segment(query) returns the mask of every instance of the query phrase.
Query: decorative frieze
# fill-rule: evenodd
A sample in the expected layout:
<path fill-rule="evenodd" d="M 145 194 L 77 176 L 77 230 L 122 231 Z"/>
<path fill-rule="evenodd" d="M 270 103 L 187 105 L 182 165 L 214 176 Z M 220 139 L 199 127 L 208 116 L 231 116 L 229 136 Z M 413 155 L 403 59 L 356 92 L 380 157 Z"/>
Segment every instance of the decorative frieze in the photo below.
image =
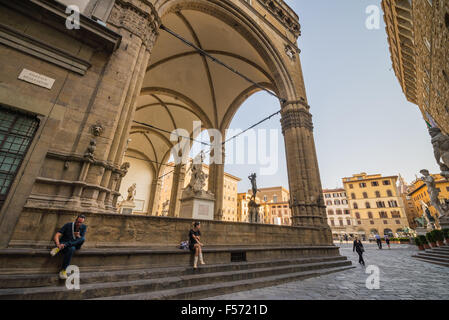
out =
<path fill-rule="evenodd" d="M 282 112 L 281 125 L 282 123 L 282 130 L 284 134 L 288 129 L 293 128 L 305 128 L 311 131 L 313 130 L 312 116 L 307 110 L 298 108 L 292 108 Z"/>
<path fill-rule="evenodd" d="M 152 4 L 147 1 L 135 0 L 116 0 L 115 4 L 108 19 L 108 23 L 118 28 L 123 28 L 142 39 L 142 40 L 150 51 L 153 46 L 153 44 L 157 36 L 160 23 L 160 20 L 157 13 Z"/>
<path fill-rule="evenodd" d="M 271 12 L 277 19 L 281 21 L 284 26 L 289 30 L 298 38 L 301 34 L 301 26 L 291 14 L 278 3 L 278 1 L 272 0 L 259 0 L 259 2 L 265 6 L 269 12 Z"/>

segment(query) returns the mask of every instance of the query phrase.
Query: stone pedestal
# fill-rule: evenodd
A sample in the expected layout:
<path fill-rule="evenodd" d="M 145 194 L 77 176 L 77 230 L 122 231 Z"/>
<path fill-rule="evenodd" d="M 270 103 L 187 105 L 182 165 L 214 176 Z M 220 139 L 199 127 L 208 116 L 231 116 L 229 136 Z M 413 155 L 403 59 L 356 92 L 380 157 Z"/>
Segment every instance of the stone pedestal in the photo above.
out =
<path fill-rule="evenodd" d="M 119 206 L 119 213 L 124 214 L 132 214 L 134 209 L 136 206 L 134 202 L 135 201 L 124 200 L 126 201 L 121 202 Z"/>
<path fill-rule="evenodd" d="M 427 228 L 421 227 L 417 227 L 415 231 L 417 232 L 415 233 L 419 236 L 420 235 L 424 235 L 424 236 L 426 235 L 428 231 L 427 232 Z"/>
<path fill-rule="evenodd" d="M 214 195 L 205 191 L 196 194 L 188 191 L 184 191 L 181 200 L 181 205 L 179 217 L 184 218 L 200 220 L 214 220 L 214 211 L 215 199 Z"/>
<path fill-rule="evenodd" d="M 439 222 L 441 229 L 449 229 L 449 217 L 444 216 L 446 217 L 441 218 Z"/>

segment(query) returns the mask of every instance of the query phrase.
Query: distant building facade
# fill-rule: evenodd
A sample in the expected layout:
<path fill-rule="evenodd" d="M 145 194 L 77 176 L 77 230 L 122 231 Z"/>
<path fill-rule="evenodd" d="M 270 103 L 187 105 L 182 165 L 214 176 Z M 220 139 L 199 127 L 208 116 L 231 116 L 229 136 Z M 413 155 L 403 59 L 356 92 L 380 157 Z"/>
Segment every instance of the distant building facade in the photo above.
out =
<path fill-rule="evenodd" d="M 449 5 L 449 1 L 438 1 L 424 0 L 420 1 L 394 0 L 383 0 L 382 3 L 393 68 L 397 78 L 408 101 L 418 105 L 425 119 L 430 123 L 434 122 L 440 128 L 449 134 Z"/>
<path fill-rule="evenodd" d="M 331 228 L 334 240 L 338 240 L 344 236 L 353 237 L 355 233 L 354 230 L 354 220 L 351 215 L 349 205 L 347 198 L 346 190 L 342 188 L 336 189 L 327 189 L 323 190 L 323 194 L 327 213 L 328 223 Z"/>
<path fill-rule="evenodd" d="M 358 235 L 363 239 L 367 239 L 377 234 L 382 235 L 387 234 L 394 235 L 409 226 L 405 212 L 397 186 L 398 176 L 388 176 L 384 177 L 380 174 L 369 175 L 364 172 L 359 174 L 355 174 L 351 177 L 343 178 L 343 184 L 347 194 L 351 214 L 356 224 L 355 229 Z"/>
<path fill-rule="evenodd" d="M 413 187 L 412 185 L 408 185 L 405 181 L 403 177 L 399 175 L 398 185 L 398 189 L 403 205 L 407 218 L 409 225 L 414 230 L 417 226 L 415 219 L 421 216 L 422 214 L 421 210 L 417 210 L 415 203 L 413 199 L 409 194 L 409 193 Z"/>

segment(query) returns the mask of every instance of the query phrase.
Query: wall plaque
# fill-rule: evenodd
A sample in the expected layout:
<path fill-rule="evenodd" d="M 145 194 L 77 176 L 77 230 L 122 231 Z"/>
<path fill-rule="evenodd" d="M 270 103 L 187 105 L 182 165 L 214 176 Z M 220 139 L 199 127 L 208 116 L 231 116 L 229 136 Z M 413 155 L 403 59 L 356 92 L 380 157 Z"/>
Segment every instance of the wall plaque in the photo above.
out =
<path fill-rule="evenodd" d="M 51 89 L 55 81 L 55 79 L 50 78 L 35 72 L 25 69 L 24 68 L 17 79 L 21 80 L 49 89 Z"/>

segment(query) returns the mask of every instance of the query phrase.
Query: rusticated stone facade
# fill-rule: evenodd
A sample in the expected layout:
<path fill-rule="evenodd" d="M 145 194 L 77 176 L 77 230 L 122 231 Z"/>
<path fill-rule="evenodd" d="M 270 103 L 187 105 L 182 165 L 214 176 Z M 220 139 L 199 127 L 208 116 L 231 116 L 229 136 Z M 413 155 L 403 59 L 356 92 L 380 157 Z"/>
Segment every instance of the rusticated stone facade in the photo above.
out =
<path fill-rule="evenodd" d="M 300 31 L 299 17 L 281 0 L 263 1 L 223 0 L 118 0 L 107 2 L 96 0 L 76 0 L 82 9 L 79 29 L 66 28 L 67 0 L 34 0 L 14 1 L 0 0 L 0 100 L 2 117 L 13 119 L 1 128 L 9 138 L 16 129 L 25 136 L 29 133 L 15 123 L 32 121 L 37 129 L 27 145 L 20 145 L 21 158 L 8 149 L 5 154 L 16 163 L 8 166 L 10 181 L 0 187 L 0 247 L 17 246 L 48 246 L 57 225 L 79 213 L 87 213 L 93 246 L 117 246 L 144 245 L 156 240 L 158 245 L 172 245 L 175 238 L 163 234 L 153 239 L 147 233 L 152 222 L 171 225 L 165 231 L 181 234 L 187 225 L 169 224 L 176 220 L 120 215 L 117 211 L 121 183 L 125 175 L 135 170 L 125 160 L 125 155 L 144 162 L 150 182 L 145 184 L 148 215 L 153 215 L 158 204 L 161 176 L 174 144 L 168 133 L 178 128 L 187 128 L 191 134 L 192 121 L 201 121 L 203 129 L 215 129 L 224 133 L 238 109 L 247 97 L 260 89 L 215 64 L 171 35 L 159 28 L 162 24 L 209 53 L 233 66 L 260 85 L 277 93 L 282 101 L 282 128 L 285 138 L 293 227 L 285 229 L 286 235 L 295 234 L 289 240 L 303 244 L 323 245 L 332 243 L 330 229 L 327 224 L 313 136 L 313 127 L 306 96 L 297 42 Z M 251 225 L 226 227 L 223 217 L 224 164 L 210 164 L 208 189 L 215 194 L 215 224 L 211 223 L 211 243 L 220 244 L 230 235 L 219 237 L 220 232 L 229 232 L 235 241 L 256 243 L 268 229 L 281 234 L 282 229 Z M 283 245 L 284 237 L 274 236 L 271 245 Z M 34 78 L 25 79 L 19 75 L 34 72 Z M 175 206 L 178 192 L 174 190 L 171 204 Z M 170 207 L 169 212 L 176 212 L 176 207 Z"/>
<path fill-rule="evenodd" d="M 382 4 L 389 43 L 393 68 L 408 101 L 418 105 L 425 119 L 432 125 L 436 125 L 444 131 L 449 134 L 449 2 L 441 0 L 430 1 L 426 0 L 416 0 L 412 1 L 404 0 L 383 0 Z"/>

